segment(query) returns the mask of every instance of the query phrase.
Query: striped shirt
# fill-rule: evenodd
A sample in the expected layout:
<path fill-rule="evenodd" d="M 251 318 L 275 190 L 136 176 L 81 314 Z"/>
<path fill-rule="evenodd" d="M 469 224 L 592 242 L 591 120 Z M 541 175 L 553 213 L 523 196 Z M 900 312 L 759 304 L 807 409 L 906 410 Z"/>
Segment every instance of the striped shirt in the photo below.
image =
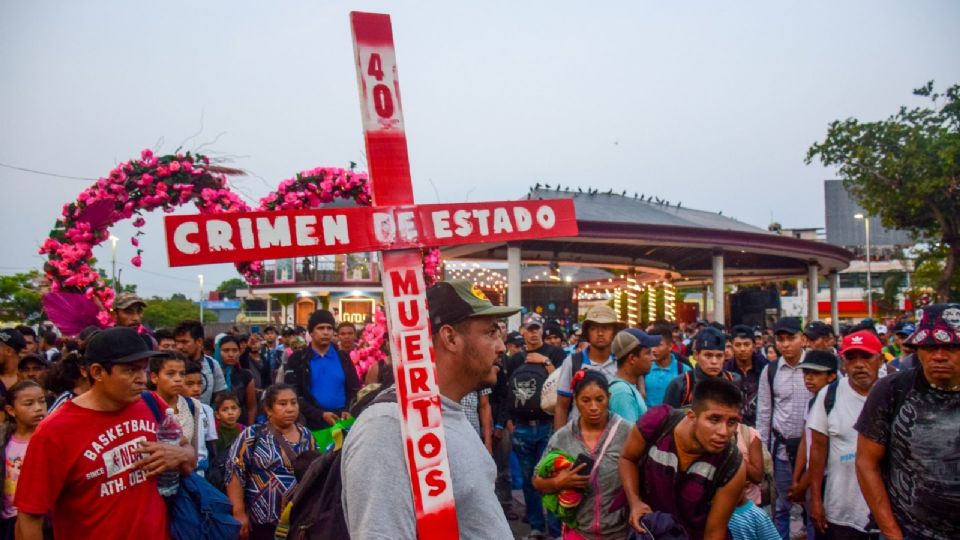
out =
<path fill-rule="evenodd" d="M 780 536 L 767 513 L 757 507 L 753 501 L 749 500 L 746 503 L 736 508 L 733 513 L 728 524 L 728 529 L 733 540 L 780 540 Z"/>
<path fill-rule="evenodd" d="M 757 405 L 757 427 L 764 445 L 768 448 L 772 448 L 773 430 L 778 432 L 786 439 L 801 438 L 804 427 L 804 417 L 809 400 L 813 395 L 805 387 L 802 370 L 799 366 L 803 359 L 803 354 L 796 366 L 791 366 L 782 357 L 776 361 L 778 366 L 773 383 L 773 407 L 771 411 L 771 391 L 767 373 L 774 364 L 768 364 L 760 375 Z M 776 458 L 783 460 L 788 460 L 786 448 L 782 443 L 778 446 Z"/>

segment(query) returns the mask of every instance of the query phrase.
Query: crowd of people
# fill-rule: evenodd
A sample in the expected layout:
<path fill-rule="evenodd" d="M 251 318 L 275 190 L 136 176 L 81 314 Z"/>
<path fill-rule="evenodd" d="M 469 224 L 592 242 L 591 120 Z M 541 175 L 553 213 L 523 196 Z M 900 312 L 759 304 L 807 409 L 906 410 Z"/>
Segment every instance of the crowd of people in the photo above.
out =
<path fill-rule="evenodd" d="M 459 533 L 469 539 L 512 538 L 511 522 L 525 521 L 529 539 L 723 538 L 788 540 L 795 537 L 843 539 L 960 539 L 960 304 L 927 305 L 916 322 L 898 321 L 890 329 L 869 319 L 836 332 L 831 325 L 784 317 L 769 329 L 701 322 L 684 326 L 659 320 L 644 328 L 628 328 L 609 306 L 594 305 L 573 328 L 528 312 L 517 331 L 508 331 L 506 320 L 520 309 L 493 305 L 468 281 L 450 281 L 432 285 L 426 294 Z M 186 320 L 170 328 L 149 329 L 141 323 L 146 301 L 126 292 L 115 299 L 112 328 L 87 328 L 75 336 L 61 336 L 50 326 L 0 328 L 0 385 L 4 487 L 0 539 L 168 539 L 171 516 L 156 481 L 163 473 L 198 474 L 227 496 L 242 539 L 283 539 L 298 507 L 289 501 L 324 457 L 338 452 L 341 491 L 320 508 L 352 538 L 416 538 L 416 518 L 389 356 L 360 375 L 349 354 L 358 344 L 358 328 L 325 310 L 314 311 L 303 328 L 267 326 L 247 335 L 236 328 L 211 337 L 200 322 Z M 181 431 L 180 445 L 159 441 L 154 401 L 173 412 Z M 341 444 L 319 444 L 318 433 L 352 423 Z M 514 483 L 522 484 L 522 508 L 515 507 Z"/>

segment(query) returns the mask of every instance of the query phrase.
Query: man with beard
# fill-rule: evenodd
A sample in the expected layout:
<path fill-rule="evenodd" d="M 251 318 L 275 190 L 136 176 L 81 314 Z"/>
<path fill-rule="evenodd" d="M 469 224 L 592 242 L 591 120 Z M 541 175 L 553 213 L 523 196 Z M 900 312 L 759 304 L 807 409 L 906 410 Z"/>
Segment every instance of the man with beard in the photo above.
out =
<path fill-rule="evenodd" d="M 939 304 L 925 307 L 916 330 L 904 343 L 916 348 L 920 366 L 883 377 L 871 391 L 855 426 L 859 434 L 856 456 L 857 476 L 867 504 L 884 537 L 891 539 L 913 538 L 934 539 L 960 538 L 960 442 L 958 427 L 960 423 L 960 304 Z"/>
<path fill-rule="evenodd" d="M 861 539 L 876 538 L 878 531 L 870 516 L 870 512 L 856 479 L 855 459 L 857 447 L 857 433 L 854 426 L 864 406 L 868 394 L 878 379 L 878 374 L 882 361 L 881 354 L 882 342 L 874 335 L 866 330 L 845 336 L 842 343 L 841 352 L 846 377 L 834 381 L 819 391 L 811 408 L 807 425 L 811 439 L 809 467 L 810 487 L 810 519 L 821 533 L 826 533 L 828 538 L 840 538 Z"/>
<path fill-rule="evenodd" d="M 505 349 L 496 320 L 515 314 L 519 308 L 492 305 L 468 280 L 436 283 L 427 290 L 427 304 L 430 318 L 437 378 L 442 406 L 442 417 L 460 537 L 464 539 L 512 538 L 512 533 L 494 491 L 496 472 L 495 463 L 467 419 L 459 402 L 467 394 L 478 389 L 493 386 L 497 376 L 494 367 L 497 358 Z M 405 463 L 398 408 L 396 403 L 374 403 L 358 418 L 344 444 L 341 465 L 343 511 L 352 538 L 416 538 L 416 517 L 410 485 L 409 470 Z"/>
<path fill-rule="evenodd" d="M 734 354 L 733 360 L 726 362 L 723 367 L 725 372 L 735 374 L 740 377 L 740 386 L 743 393 L 744 403 L 741 413 L 743 423 L 751 427 L 756 427 L 757 398 L 760 374 L 768 363 L 762 352 L 755 349 L 754 344 L 754 330 L 748 326 L 738 325 L 733 328 L 731 340 Z"/>
<path fill-rule="evenodd" d="M 142 323 L 142 315 L 146 305 L 145 301 L 134 293 L 128 292 L 123 292 L 117 296 L 113 306 L 113 313 L 116 326 L 123 326 L 130 327 L 136 330 Z"/>

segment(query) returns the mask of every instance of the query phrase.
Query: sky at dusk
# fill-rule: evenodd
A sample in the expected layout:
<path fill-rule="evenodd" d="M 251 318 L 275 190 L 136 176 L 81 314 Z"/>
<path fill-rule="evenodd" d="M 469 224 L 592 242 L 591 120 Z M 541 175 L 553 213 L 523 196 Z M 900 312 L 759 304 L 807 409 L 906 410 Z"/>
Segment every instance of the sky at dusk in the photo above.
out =
<path fill-rule="evenodd" d="M 4 274 L 42 267 L 37 250 L 64 206 L 92 181 L 28 173 L 5 165 L 94 180 L 147 147 L 159 152 L 197 149 L 249 173 L 230 182 L 252 204 L 298 171 L 320 166 L 346 166 L 353 161 L 366 170 L 348 14 L 351 10 L 386 12 L 392 15 L 415 195 L 421 203 L 517 199 L 536 182 L 644 193 L 766 227 L 772 219 L 788 227 L 824 226 L 823 182 L 833 172 L 802 160 L 809 145 L 824 138 L 829 121 L 849 117 L 879 121 L 902 106 L 922 104 L 910 92 L 932 78 L 940 89 L 960 81 L 960 3 L 952 1 L 742 2 L 441 2 L 223 1 L 145 3 L 118 1 L 0 3 L 0 217 L 6 247 L 0 268 Z M 142 270 L 130 266 L 132 225 L 118 224 L 118 264 L 125 282 L 137 282 L 141 295 L 197 294 L 197 273 L 204 273 L 208 287 L 238 274 L 228 265 L 171 269 L 167 266 L 161 213 L 147 214 Z M 96 249 L 101 268 L 110 269 L 110 247 Z"/>

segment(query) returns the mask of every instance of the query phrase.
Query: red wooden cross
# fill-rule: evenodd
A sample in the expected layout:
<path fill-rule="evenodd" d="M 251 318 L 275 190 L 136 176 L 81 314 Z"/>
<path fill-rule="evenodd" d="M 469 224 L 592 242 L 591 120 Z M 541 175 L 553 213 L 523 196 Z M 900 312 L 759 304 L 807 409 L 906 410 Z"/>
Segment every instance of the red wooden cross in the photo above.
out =
<path fill-rule="evenodd" d="M 420 538 L 451 540 L 459 537 L 443 427 L 419 247 L 494 242 L 552 236 L 577 236 L 577 227 L 572 200 L 525 201 L 414 206 L 391 23 L 388 15 L 353 12 L 351 17 L 363 123 L 373 200 L 373 207 L 165 217 L 170 266 L 177 266 L 380 250 L 384 296 L 405 451 Z"/>

